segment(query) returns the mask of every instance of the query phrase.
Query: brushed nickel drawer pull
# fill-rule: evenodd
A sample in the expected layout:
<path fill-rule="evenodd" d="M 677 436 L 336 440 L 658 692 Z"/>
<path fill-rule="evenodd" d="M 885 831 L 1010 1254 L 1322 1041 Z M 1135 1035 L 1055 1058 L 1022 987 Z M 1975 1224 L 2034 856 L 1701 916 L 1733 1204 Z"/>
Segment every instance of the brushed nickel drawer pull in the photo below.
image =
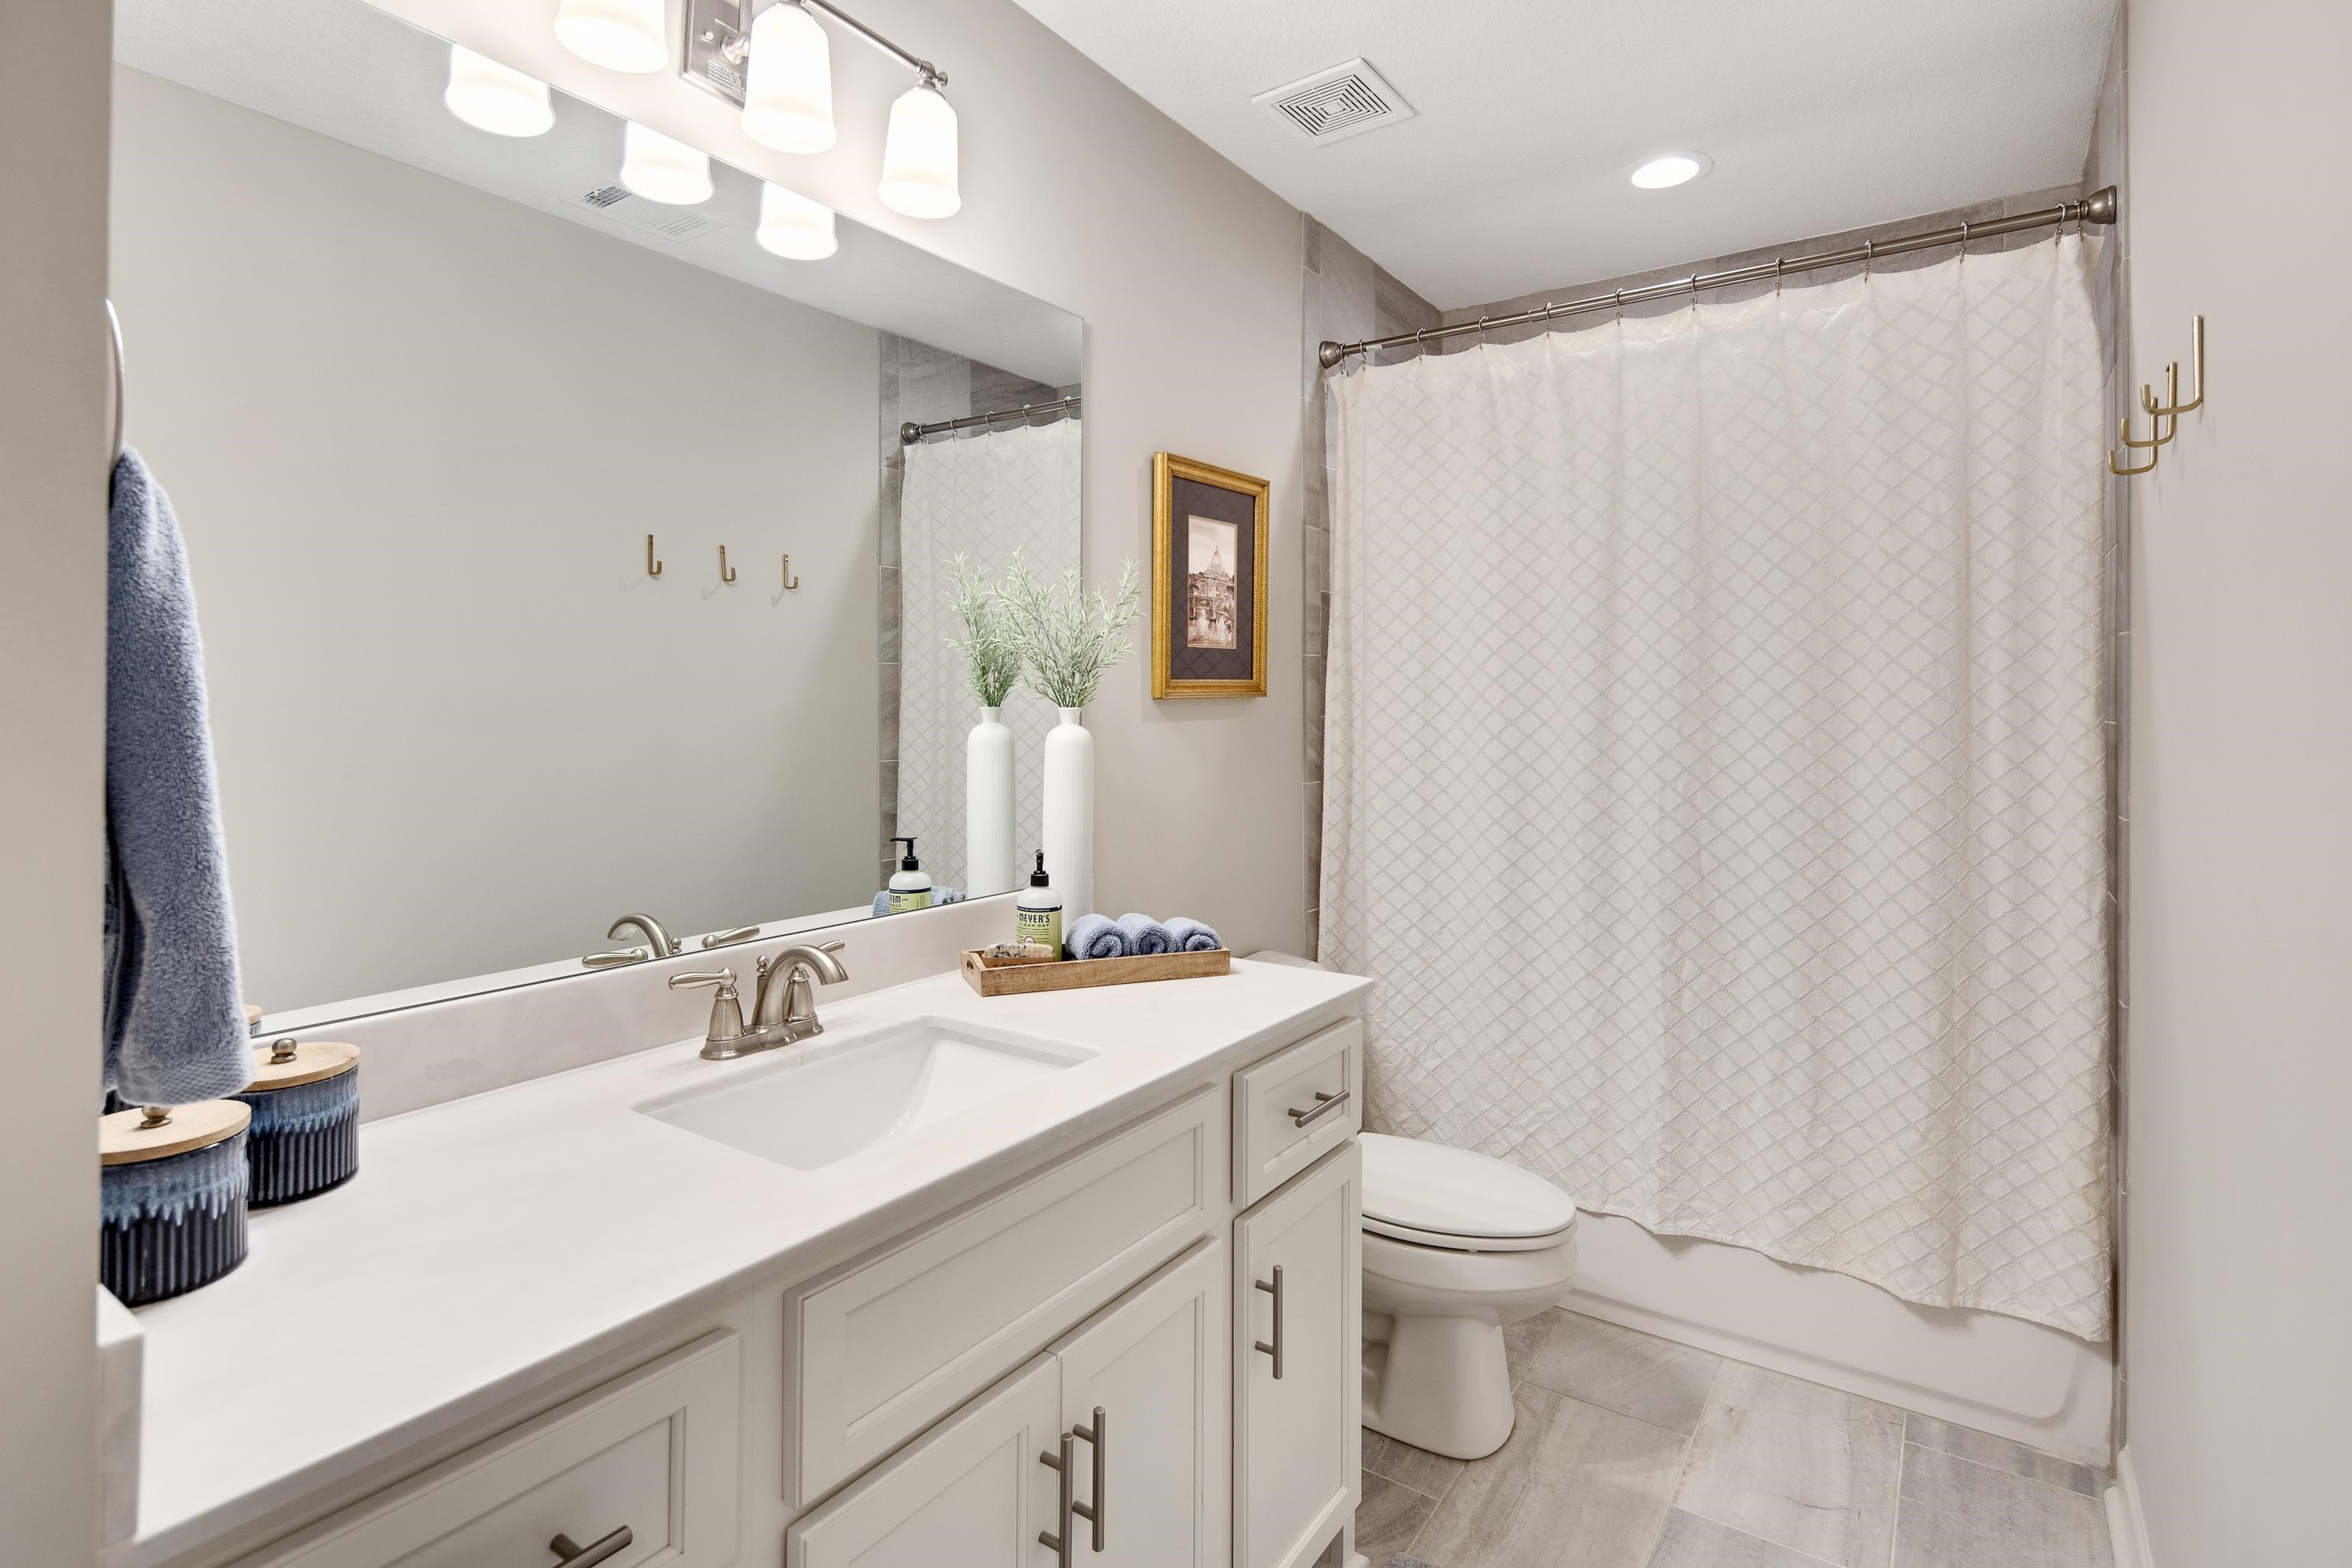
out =
<path fill-rule="evenodd" d="M 1040 1453 L 1039 1462 L 1058 1472 L 1058 1493 L 1057 1514 L 1059 1533 L 1040 1530 L 1037 1542 L 1055 1553 L 1058 1568 L 1070 1568 L 1076 1545 L 1071 1521 L 1076 1507 L 1074 1484 L 1074 1434 L 1065 1433 L 1059 1437 L 1059 1453 Z"/>
<path fill-rule="evenodd" d="M 1106 1415 L 1102 1406 L 1093 1408 L 1092 1425 L 1079 1424 L 1073 1428 L 1075 1436 L 1089 1444 L 1092 1456 L 1091 1481 L 1093 1497 L 1090 1502 L 1074 1502 L 1072 1508 L 1076 1516 L 1088 1521 L 1091 1527 L 1091 1550 L 1098 1554 L 1105 1550 L 1105 1497 L 1107 1461 Z"/>
<path fill-rule="evenodd" d="M 1296 1128 L 1302 1128 L 1347 1102 L 1351 1092 L 1344 1089 L 1335 1095 L 1316 1091 L 1317 1105 L 1309 1109 L 1286 1108 Z"/>
<path fill-rule="evenodd" d="M 1272 1270 L 1272 1283 L 1254 1279 L 1255 1289 L 1272 1295 L 1272 1343 L 1257 1341 L 1254 1347 L 1257 1352 L 1268 1354 L 1272 1362 L 1272 1375 L 1278 1381 L 1284 1376 L 1284 1266 L 1275 1265 Z"/>
<path fill-rule="evenodd" d="M 576 1544 L 566 1533 L 558 1533 L 550 1542 L 549 1549 L 557 1554 L 564 1568 L 592 1568 L 616 1556 L 634 1543 L 634 1533 L 631 1527 L 625 1525 L 584 1547 Z"/>

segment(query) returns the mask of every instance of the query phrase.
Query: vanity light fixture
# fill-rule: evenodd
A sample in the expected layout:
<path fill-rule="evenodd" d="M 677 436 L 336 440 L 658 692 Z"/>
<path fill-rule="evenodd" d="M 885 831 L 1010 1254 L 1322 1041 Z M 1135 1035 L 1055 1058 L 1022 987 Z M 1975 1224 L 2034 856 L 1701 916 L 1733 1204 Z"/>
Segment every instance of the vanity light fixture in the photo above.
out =
<path fill-rule="evenodd" d="M 765 147 L 793 153 L 817 153 L 830 149 L 835 142 L 828 38 L 814 14 L 795 0 L 781 0 L 759 14 L 749 31 L 750 53 L 744 78 L 743 127 L 748 137 Z"/>
<path fill-rule="evenodd" d="M 556 38 L 571 51 L 592 63 L 620 71 L 643 74 L 659 70 L 668 62 L 667 0 L 561 0 L 553 26 Z"/>
<path fill-rule="evenodd" d="M 708 154 L 634 121 L 625 122 L 624 157 L 619 178 L 626 189 L 649 200 L 673 205 L 690 205 L 709 200 L 714 191 Z"/>
<path fill-rule="evenodd" d="M 896 100 L 890 114 L 878 195 L 883 204 L 906 216 L 921 218 L 945 218 L 961 209 L 956 113 L 929 79 Z"/>
<path fill-rule="evenodd" d="M 1635 187 L 1643 189 L 1664 189 L 1680 185 L 1700 177 L 1711 168 L 1712 161 L 1705 153 L 1683 152 L 1664 154 L 1646 160 L 1631 170 L 1627 177 Z"/>
<path fill-rule="evenodd" d="M 822 152 L 834 144 L 829 45 L 821 22 L 830 19 L 917 74 L 919 83 L 893 103 L 878 195 L 885 205 L 909 216 L 940 219 L 961 209 L 957 116 L 940 91 L 949 79 L 944 71 L 881 36 L 826 0 L 772 0 L 762 8 L 756 0 L 688 0 L 687 56 L 683 75 L 709 90 L 743 105 L 745 134 L 763 145 L 787 152 Z"/>
<path fill-rule="evenodd" d="M 756 241 L 770 253 L 793 260 L 820 260 L 834 255 L 838 247 L 835 212 L 824 205 L 772 183 L 763 183 Z"/>
<path fill-rule="evenodd" d="M 453 43 L 445 102 L 454 115 L 465 122 L 489 132 L 512 137 L 530 137 L 546 132 L 554 123 L 550 89 L 547 84 L 463 47 Z"/>

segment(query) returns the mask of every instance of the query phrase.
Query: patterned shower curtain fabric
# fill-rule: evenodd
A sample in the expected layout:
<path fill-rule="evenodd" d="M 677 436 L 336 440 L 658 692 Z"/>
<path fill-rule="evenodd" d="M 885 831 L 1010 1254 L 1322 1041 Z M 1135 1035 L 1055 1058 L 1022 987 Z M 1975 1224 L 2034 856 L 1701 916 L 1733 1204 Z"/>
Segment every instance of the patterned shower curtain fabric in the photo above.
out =
<path fill-rule="evenodd" d="M 961 656 L 948 644 L 962 631 L 950 608 L 952 558 L 961 553 L 983 573 L 996 576 L 1016 550 L 1034 571 L 1056 582 L 1065 568 L 1078 565 L 1082 422 L 1072 417 L 1039 426 L 1022 426 L 915 443 L 907 447 L 900 511 L 900 645 L 897 832 L 919 836 L 921 858 L 937 884 L 968 888 L 964 813 L 966 737 L 982 715 Z M 1009 696 L 1002 714 L 1015 743 L 1015 858 L 1024 863 L 1040 844 L 1041 757 L 1045 734 L 1058 721 L 1055 708 L 1023 685 Z"/>
<path fill-rule="evenodd" d="M 2003 1311 L 2098 1341 L 2108 1334 L 2105 763 L 2102 739 L 2102 364 L 2079 238 L 1361 371 L 1340 379 L 1321 897 L 1325 961 L 1375 977 L 1369 1094 L 1375 1126 L 1499 1155 L 1559 1181 L 1587 1208 L 1867 1279 L 1916 1303 Z"/>

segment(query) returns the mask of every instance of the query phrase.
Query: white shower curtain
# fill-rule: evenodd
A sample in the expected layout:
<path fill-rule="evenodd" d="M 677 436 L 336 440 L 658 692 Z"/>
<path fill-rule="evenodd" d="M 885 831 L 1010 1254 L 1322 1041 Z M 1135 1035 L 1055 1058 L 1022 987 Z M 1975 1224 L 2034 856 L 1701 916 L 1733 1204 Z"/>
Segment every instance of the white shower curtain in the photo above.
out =
<path fill-rule="evenodd" d="M 1560 1181 L 1585 1207 L 1857 1276 L 1919 1303 L 1990 1309 L 2103 1340 L 2107 1324 L 2101 363 L 2080 240 L 2074 239 L 1358 372 L 1339 381 L 1322 890 L 1323 958 L 1375 977 L 1370 1103 L 1376 1126 L 1501 1155 Z"/>
<path fill-rule="evenodd" d="M 900 523 L 901 617 L 897 831 L 919 837 L 924 866 L 939 885 L 965 888 L 965 738 L 982 715 L 961 658 L 948 644 L 962 631 L 950 608 L 952 559 L 959 553 L 992 576 L 1016 551 L 1034 571 L 1053 579 L 1079 562 L 1081 421 L 1074 419 L 916 443 L 906 447 Z M 1024 865 L 1039 846 L 1040 760 L 1045 733 L 1057 721 L 1055 708 L 1024 686 L 1008 697 L 1003 715 L 1014 741 L 1016 856 Z"/>

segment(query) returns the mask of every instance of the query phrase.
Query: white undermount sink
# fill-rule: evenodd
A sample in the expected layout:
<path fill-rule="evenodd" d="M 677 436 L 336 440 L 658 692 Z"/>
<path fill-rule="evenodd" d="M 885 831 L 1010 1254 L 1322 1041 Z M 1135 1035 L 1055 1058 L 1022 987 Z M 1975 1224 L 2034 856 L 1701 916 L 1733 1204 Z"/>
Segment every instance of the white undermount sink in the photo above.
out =
<path fill-rule="evenodd" d="M 701 1091 L 639 1107 L 640 1112 L 709 1139 L 789 1167 L 808 1170 L 829 1165 L 889 1138 L 906 1134 L 1059 1073 L 1093 1055 L 1083 1050 L 988 1040 L 937 1025 L 917 1022 L 813 1059 L 795 1059 L 792 1053 L 810 1047 L 788 1047 L 777 1051 L 773 1069 Z"/>

